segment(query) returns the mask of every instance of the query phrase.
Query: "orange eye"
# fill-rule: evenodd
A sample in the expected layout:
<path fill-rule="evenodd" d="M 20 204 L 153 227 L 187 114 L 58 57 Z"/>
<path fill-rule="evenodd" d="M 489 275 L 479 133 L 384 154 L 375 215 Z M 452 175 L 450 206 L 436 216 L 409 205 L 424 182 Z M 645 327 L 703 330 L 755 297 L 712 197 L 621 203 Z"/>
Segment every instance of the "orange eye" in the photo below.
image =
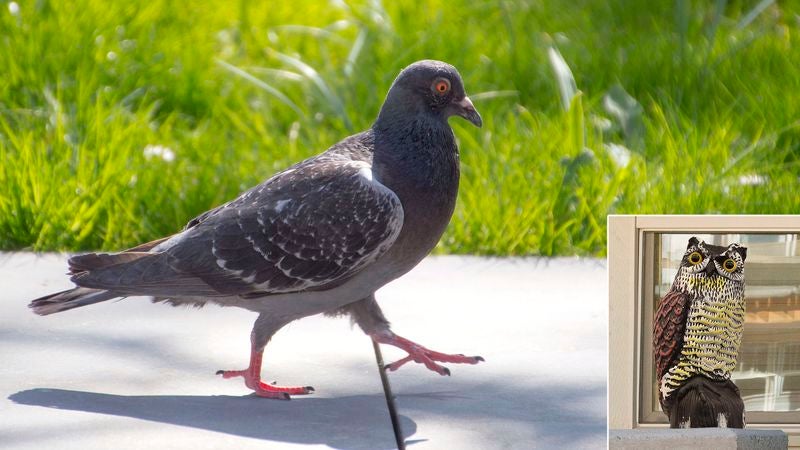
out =
<path fill-rule="evenodd" d="M 433 86 L 433 90 L 439 94 L 443 94 L 447 93 L 450 89 L 450 83 L 447 79 L 443 78 L 439 78 L 434 82 Z"/>

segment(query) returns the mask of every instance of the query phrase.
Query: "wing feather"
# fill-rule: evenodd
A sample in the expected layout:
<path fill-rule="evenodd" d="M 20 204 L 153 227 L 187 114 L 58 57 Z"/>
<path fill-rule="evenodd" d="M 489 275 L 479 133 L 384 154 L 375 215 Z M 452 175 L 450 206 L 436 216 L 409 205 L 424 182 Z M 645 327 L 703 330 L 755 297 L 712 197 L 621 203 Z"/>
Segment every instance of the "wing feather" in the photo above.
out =
<path fill-rule="evenodd" d="M 311 289 L 320 290 L 339 284 L 385 253 L 399 234 L 403 223 L 403 207 L 394 193 L 371 177 L 369 163 L 345 158 L 321 156 L 290 168 L 228 203 L 194 218 L 182 232 L 155 245 L 146 256 L 129 262 L 121 254 L 95 256 L 110 260 L 125 259 L 122 263 L 97 264 L 98 270 L 84 270 L 72 279 L 81 286 L 108 289 L 132 295 L 153 295 L 162 297 L 188 295 L 218 296 L 235 294 L 250 297 Z"/>
<path fill-rule="evenodd" d="M 688 314 L 690 307 L 690 298 L 688 294 L 675 290 L 670 290 L 661 300 L 654 319 L 653 348 L 657 379 L 660 380 L 663 376 L 673 365 L 677 364 L 684 342 L 684 336 Z"/>

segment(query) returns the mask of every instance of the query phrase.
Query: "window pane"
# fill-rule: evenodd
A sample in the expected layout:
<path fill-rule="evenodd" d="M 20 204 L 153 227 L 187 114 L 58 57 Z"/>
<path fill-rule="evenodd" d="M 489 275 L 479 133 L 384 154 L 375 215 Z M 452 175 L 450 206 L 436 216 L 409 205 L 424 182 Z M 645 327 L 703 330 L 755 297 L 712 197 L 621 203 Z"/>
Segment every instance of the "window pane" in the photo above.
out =
<path fill-rule="evenodd" d="M 737 368 L 732 377 L 741 391 L 747 411 L 800 411 L 800 257 L 798 253 L 798 234 L 694 234 L 700 239 L 714 245 L 726 245 L 737 241 L 748 248 L 745 272 L 746 286 L 746 310 L 743 340 Z M 657 310 L 657 303 L 670 287 L 686 248 L 687 243 L 692 234 L 659 234 L 655 240 L 657 248 L 654 272 L 653 311 Z M 658 407 L 656 386 L 654 382 L 650 395 L 653 406 Z"/>

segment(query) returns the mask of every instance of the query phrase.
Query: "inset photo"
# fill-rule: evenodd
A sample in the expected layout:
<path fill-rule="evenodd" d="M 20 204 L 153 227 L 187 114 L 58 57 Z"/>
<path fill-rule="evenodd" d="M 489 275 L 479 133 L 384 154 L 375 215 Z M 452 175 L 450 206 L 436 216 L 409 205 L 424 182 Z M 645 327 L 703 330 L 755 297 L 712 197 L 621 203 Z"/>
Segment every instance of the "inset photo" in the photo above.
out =
<path fill-rule="evenodd" d="M 668 448 L 709 445 L 717 448 L 794 448 L 800 446 L 800 245 L 800 216 L 609 216 L 609 410 L 610 448 Z"/>

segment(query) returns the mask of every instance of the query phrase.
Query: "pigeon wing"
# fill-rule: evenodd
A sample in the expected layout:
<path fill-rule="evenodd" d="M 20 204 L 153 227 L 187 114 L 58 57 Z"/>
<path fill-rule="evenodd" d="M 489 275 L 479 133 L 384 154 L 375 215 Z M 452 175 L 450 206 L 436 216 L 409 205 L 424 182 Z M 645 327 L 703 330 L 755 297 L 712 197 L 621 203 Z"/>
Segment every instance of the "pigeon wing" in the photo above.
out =
<path fill-rule="evenodd" d="M 322 290 L 338 285 L 378 258 L 393 244 L 403 225 L 403 208 L 396 194 L 372 178 L 369 163 L 347 159 L 328 158 L 303 163 L 279 174 L 230 202 L 191 221 L 184 231 L 160 243 L 147 253 L 122 253 L 114 255 L 86 255 L 72 259 L 70 264 L 83 268 L 72 279 L 80 286 L 108 289 L 131 295 L 179 296 L 186 295 L 222 296 L 235 295 L 250 297 L 307 290 Z M 108 262 L 95 271 L 80 262 L 100 258 L 117 258 L 119 263 Z"/>

